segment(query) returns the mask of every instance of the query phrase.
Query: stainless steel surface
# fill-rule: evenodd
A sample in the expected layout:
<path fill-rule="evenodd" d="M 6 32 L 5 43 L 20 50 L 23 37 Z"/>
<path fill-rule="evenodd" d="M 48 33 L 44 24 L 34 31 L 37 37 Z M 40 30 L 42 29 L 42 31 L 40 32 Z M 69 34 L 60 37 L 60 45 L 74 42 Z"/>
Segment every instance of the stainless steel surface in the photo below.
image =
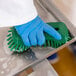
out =
<path fill-rule="evenodd" d="M 63 48 L 63 47 L 67 46 L 76 40 L 75 38 L 74 38 L 70 41 L 68 42 L 64 45 L 56 49 L 52 49 L 51 47 L 45 48 L 39 48 L 41 47 L 36 48 L 32 48 L 33 51 L 29 51 L 26 53 L 21 54 L 17 54 L 10 52 L 10 51 L 7 47 L 6 42 L 7 44 L 6 39 L 6 37 L 8 29 L 9 28 L 0 28 L 0 76 L 10 76 L 14 75 L 23 70 L 31 66 L 33 66 L 33 65 L 38 63 L 47 57 L 58 51 L 58 50 Z M 40 0 L 35 0 L 35 4 L 38 10 L 38 12 L 42 19 L 46 22 L 53 22 L 62 21 L 62 18 L 67 24 L 68 25 L 70 25 L 70 26 L 68 26 L 68 28 L 70 31 L 70 33 L 74 36 L 75 36 L 75 34 L 73 35 L 73 31 L 71 31 L 71 29 L 74 30 L 76 30 L 72 27 L 71 26 L 71 22 L 70 24 L 68 21 L 63 15 L 63 18 L 61 14 L 60 17 L 59 16 L 60 13 L 56 10 L 56 8 L 48 8 L 48 7 L 46 4 L 45 6 L 47 6 L 47 8 L 43 6 L 45 5 L 43 4 L 45 3 L 40 2 Z M 53 6 L 53 5 L 52 3 L 49 7 L 54 7 Z M 44 0 L 43 0 L 44 2 L 46 1 Z M 56 11 L 58 12 L 56 13 L 55 13 Z M 49 10 L 46 10 L 47 9 Z"/>
<path fill-rule="evenodd" d="M 66 18 L 64 14 L 62 14 L 60 10 L 57 8 L 56 7 L 52 2 L 51 0 L 46 1 L 48 0 L 36 0 L 38 3 L 39 4 L 43 7 L 44 7 L 46 11 L 49 11 L 47 12 L 53 15 L 56 20 L 57 18 L 57 21 L 62 22 L 64 22 L 68 28 L 70 32 L 71 32 L 74 37 L 76 36 L 76 29 L 72 23 Z"/>
<path fill-rule="evenodd" d="M 33 72 L 28 76 L 58 76 L 58 75 L 52 66 L 47 59 L 44 59 L 43 61 L 36 65 L 32 67 L 34 72 Z M 44 64 L 44 65 L 43 66 L 43 64 Z"/>

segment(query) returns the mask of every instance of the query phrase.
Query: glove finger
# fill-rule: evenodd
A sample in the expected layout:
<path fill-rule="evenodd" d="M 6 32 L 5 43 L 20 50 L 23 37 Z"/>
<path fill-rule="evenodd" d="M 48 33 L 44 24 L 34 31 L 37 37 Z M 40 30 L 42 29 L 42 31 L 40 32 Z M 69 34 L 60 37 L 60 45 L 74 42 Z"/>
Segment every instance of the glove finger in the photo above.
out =
<path fill-rule="evenodd" d="M 43 32 L 44 31 L 38 31 L 37 34 L 37 42 L 39 46 L 40 44 L 40 46 L 44 44 L 45 42 L 45 38 Z"/>
<path fill-rule="evenodd" d="M 32 31 L 29 35 L 29 39 L 31 46 L 33 46 L 37 45 L 36 35 L 36 31 Z"/>
<path fill-rule="evenodd" d="M 29 35 L 23 34 L 22 33 L 21 37 L 25 45 L 26 46 L 30 46 L 30 44 L 28 36 Z"/>
<path fill-rule="evenodd" d="M 47 24 L 45 24 L 43 28 L 44 32 L 45 32 L 52 36 L 56 39 L 59 40 L 61 39 L 61 35 L 52 27 Z"/>

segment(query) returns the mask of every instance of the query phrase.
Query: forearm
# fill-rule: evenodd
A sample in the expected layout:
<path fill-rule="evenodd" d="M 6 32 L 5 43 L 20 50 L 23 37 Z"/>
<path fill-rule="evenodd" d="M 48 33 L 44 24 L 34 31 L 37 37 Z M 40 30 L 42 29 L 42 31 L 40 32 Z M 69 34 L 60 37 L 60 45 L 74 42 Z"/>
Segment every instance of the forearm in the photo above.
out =
<path fill-rule="evenodd" d="M 32 20 L 38 15 L 36 9 L 34 5 L 33 0 L 0 0 L 0 27 L 12 26 L 19 25 L 26 23 Z"/>

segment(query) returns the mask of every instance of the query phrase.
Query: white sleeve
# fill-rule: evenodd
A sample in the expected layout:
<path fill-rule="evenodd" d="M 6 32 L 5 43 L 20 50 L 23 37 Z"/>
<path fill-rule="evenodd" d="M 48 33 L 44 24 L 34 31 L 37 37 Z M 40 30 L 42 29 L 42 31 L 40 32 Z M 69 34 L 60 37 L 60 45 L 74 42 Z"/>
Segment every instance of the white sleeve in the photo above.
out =
<path fill-rule="evenodd" d="M 34 5 L 33 0 L 0 0 L 0 27 L 14 26 L 23 24 L 28 22 L 32 20 L 38 15 L 36 9 Z"/>

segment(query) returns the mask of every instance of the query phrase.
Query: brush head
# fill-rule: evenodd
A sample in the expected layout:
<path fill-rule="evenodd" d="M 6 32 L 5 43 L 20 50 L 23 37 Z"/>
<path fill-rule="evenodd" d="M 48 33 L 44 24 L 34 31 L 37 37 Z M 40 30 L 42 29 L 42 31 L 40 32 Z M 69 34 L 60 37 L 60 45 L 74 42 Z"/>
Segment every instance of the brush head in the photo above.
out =
<path fill-rule="evenodd" d="M 41 47 L 50 47 L 50 46 L 54 48 L 57 48 L 65 43 L 70 40 L 71 40 L 71 36 L 70 38 L 69 32 L 66 26 L 63 22 L 53 22 L 51 23 L 46 23 L 48 24 L 54 28 L 55 29 L 61 34 L 62 38 L 61 40 L 57 40 L 48 34 L 44 32 L 45 38 L 46 39 L 45 44 Z M 7 44 L 9 45 L 10 51 L 20 52 L 24 52 L 25 51 L 29 48 L 30 48 L 30 47 L 25 46 L 21 38 L 18 34 L 15 28 L 13 27 L 12 26 L 8 32 L 7 38 L 8 37 L 7 39 L 8 43 Z"/>
<path fill-rule="evenodd" d="M 71 37 L 68 30 L 66 26 L 63 22 L 54 22 L 50 23 L 46 23 L 51 26 L 57 31 L 61 34 L 62 39 L 60 40 L 58 40 L 49 35 L 50 34 L 45 33 L 46 43 L 43 45 L 47 46 L 50 46 L 54 48 L 58 48 L 60 46 L 64 44 L 68 41 L 71 40 Z"/>

